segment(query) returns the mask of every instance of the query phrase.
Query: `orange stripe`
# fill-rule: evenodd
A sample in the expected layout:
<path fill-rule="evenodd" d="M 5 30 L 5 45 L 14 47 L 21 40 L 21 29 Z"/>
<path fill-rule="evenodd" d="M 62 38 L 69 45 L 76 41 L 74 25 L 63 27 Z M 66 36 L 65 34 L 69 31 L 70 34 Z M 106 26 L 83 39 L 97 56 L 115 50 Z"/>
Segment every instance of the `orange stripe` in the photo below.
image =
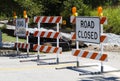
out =
<path fill-rule="evenodd" d="M 51 38 L 50 37 L 52 33 L 53 32 L 48 32 L 47 38 Z"/>
<path fill-rule="evenodd" d="M 50 52 L 50 51 L 52 47 L 50 46 L 49 45 L 46 51 L 47 53 Z"/>
<path fill-rule="evenodd" d="M 33 46 L 33 50 L 35 50 L 35 52 L 38 46 L 38 44 L 34 44 Z"/>
<path fill-rule="evenodd" d="M 40 37 L 43 37 L 45 33 L 45 31 L 42 31 Z"/>
<path fill-rule="evenodd" d="M 59 23 L 61 19 L 61 16 L 58 16 L 55 22 L 55 23 Z"/>
<path fill-rule="evenodd" d="M 20 45 L 22 44 L 18 43 L 18 48 L 20 48 Z"/>
<path fill-rule="evenodd" d="M 26 36 L 30 35 L 29 34 L 29 31 L 26 31 Z"/>
<path fill-rule="evenodd" d="M 38 16 L 35 21 L 37 24 L 40 19 L 40 16 Z"/>
<path fill-rule="evenodd" d="M 43 19 L 42 18 L 42 23 L 46 23 L 45 22 L 47 18 L 45 15 Z"/>
<path fill-rule="evenodd" d="M 27 43 L 25 48 L 27 49 L 28 48 L 28 44 Z"/>
<path fill-rule="evenodd" d="M 34 36 L 36 37 L 37 36 L 39 31 L 35 31 L 33 35 Z"/>
<path fill-rule="evenodd" d="M 22 47 L 21 48 L 25 47 L 24 46 L 24 43 L 22 43 Z"/>
<path fill-rule="evenodd" d="M 87 56 L 89 52 L 88 51 L 84 51 L 84 52 L 81 57 L 86 57 Z"/>
<path fill-rule="evenodd" d="M 57 53 L 58 49 L 58 47 L 55 47 L 53 51 L 53 53 Z"/>
<path fill-rule="evenodd" d="M 103 61 L 107 58 L 107 54 L 102 54 L 101 58 L 99 60 Z"/>
<path fill-rule="evenodd" d="M 95 53 L 95 51 L 90 58 L 91 59 L 95 59 L 98 54 L 99 53 Z"/>
<path fill-rule="evenodd" d="M 76 39 L 76 34 L 74 33 L 72 37 L 72 39 Z"/>
<path fill-rule="evenodd" d="M 104 23 L 106 19 L 106 17 L 102 17 L 100 21 L 100 24 L 104 24 Z"/>
<path fill-rule="evenodd" d="M 78 55 L 80 52 L 80 50 L 75 50 L 75 54 L 74 52 L 73 56 L 78 56 Z"/>
<path fill-rule="evenodd" d="M 54 17 L 52 16 L 51 16 L 48 22 L 49 23 L 51 23 L 53 21 Z"/>
<path fill-rule="evenodd" d="M 25 18 L 25 22 L 28 23 L 28 18 Z"/>
<path fill-rule="evenodd" d="M 101 35 L 103 36 L 100 36 L 100 42 L 103 42 L 105 40 L 106 36 L 105 35 Z"/>
<path fill-rule="evenodd" d="M 56 32 L 54 36 L 53 37 L 53 38 L 57 38 L 59 34 L 59 32 Z"/>
<path fill-rule="evenodd" d="M 14 47 L 16 48 L 17 47 L 17 43 L 16 42 Z"/>
<path fill-rule="evenodd" d="M 72 22 L 72 23 L 76 23 L 76 19 L 75 16 Z"/>
<path fill-rule="evenodd" d="M 44 47 L 42 44 L 39 50 L 42 51 L 43 51 Z"/>

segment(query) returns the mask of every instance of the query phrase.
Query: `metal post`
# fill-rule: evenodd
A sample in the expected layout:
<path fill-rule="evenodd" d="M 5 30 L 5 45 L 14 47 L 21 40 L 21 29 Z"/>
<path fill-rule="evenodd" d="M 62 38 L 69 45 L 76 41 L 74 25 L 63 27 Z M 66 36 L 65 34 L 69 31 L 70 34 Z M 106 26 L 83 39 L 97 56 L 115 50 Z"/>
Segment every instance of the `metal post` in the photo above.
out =
<path fill-rule="evenodd" d="M 37 60 L 38 64 L 40 60 L 40 51 L 38 49 Z M 38 45 L 40 45 L 40 37 L 38 35 Z M 40 28 L 40 23 L 38 23 L 38 31 Z"/>
<path fill-rule="evenodd" d="M 19 51 L 18 44 L 18 36 L 16 36 L 17 48 L 17 55 L 19 55 Z"/>
<path fill-rule="evenodd" d="M 79 49 L 79 41 L 76 40 L 76 49 Z M 79 63 L 78 56 L 76 58 L 77 63 L 77 67 L 79 67 Z"/>
<path fill-rule="evenodd" d="M 101 41 L 100 45 L 101 49 L 101 56 L 103 53 L 103 43 Z M 103 69 L 104 69 L 102 61 L 101 62 L 101 73 L 103 73 Z M 101 36 L 103 33 L 103 24 L 101 24 Z"/>
<path fill-rule="evenodd" d="M 59 38 L 57 36 L 57 47 L 59 47 Z M 59 58 L 58 57 L 59 53 L 57 53 L 57 61 L 56 59 L 58 65 L 59 62 Z M 57 32 L 59 32 L 59 23 L 57 23 Z"/>
<path fill-rule="evenodd" d="M 28 31 L 28 22 L 26 22 L 26 31 Z M 29 48 L 27 48 L 27 57 L 29 57 Z M 28 34 L 27 37 L 27 44 L 29 43 L 28 39 L 29 41 L 28 36 Z"/>

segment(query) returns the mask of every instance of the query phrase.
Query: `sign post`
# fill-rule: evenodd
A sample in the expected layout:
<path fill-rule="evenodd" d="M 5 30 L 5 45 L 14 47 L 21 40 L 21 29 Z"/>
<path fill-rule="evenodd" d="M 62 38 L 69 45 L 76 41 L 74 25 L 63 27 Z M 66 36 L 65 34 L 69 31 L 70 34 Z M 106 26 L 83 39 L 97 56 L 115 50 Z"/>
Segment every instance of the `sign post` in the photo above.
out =
<path fill-rule="evenodd" d="M 101 48 L 100 46 L 101 50 L 100 54 L 102 55 L 103 53 L 103 45 L 100 39 L 101 35 L 102 37 L 103 31 L 103 23 L 102 25 L 99 17 L 77 17 L 76 20 L 76 38 L 77 42 L 79 41 L 87 42 L 100 44 Z M 103 64 L 101 61 L 101 73 L 103 73 Z M 78 45 L 80 44 L 77 43 L 77 48 L 78 50 Z M 77 60 L 78 62 L 78 59 Z"/>
<path fill-rule="evenodd" d="M 16 28 L 14 33 L 16 36 L 16 41 L 18 44 L 18 36 L 26 36 L 26 32 L 25 23 L 25 19 L 16 19 Z M 19 51 L 18 45 L 17 43 L 17 56 Z"/>

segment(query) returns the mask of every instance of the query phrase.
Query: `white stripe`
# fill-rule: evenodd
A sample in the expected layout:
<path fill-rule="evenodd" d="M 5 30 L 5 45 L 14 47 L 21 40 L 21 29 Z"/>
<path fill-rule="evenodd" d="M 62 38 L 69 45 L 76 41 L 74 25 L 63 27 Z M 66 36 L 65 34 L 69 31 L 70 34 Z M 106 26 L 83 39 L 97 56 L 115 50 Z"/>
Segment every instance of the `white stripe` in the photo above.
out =
<path fill-rule="evenodd" d="M 52 32 L 51 36 L 49 37 L 52 38 L 53 38 L 55 34 L 55 32 Z"/>
<path fill-rule="evenodd" d="M 58 35 L 58 38 L 62 37 L 60 32 Z"/>
<path fill-rule="evenodd" d="M 23 45 L 24 50 L 27 44 L 23 44 Z"/>
<path fill-rule="evenodd" d="M 52 47 L 50 51 L 51 52 L 53 52 L 55 48 L 56 47 Z"/>
<path fill-rule="evenodd" d="M 56 17 L 53 17 L 53 19 L 51 23 L 55 23 L 56 19 Z"/>
<path fill-rule="evenodd" d="M 47 48 L 48 48 L 48 46 L 44 46 L 44 49 L 42 51 L 46 52 Z"/>
<path fill-rule="evenodd" d="M 49 19 L 50 21 L 50 16 L 49 18 L 48 16 L 45 22 L 46 23 L 48 23 Z"/>
<path fill-rule="evenodd" d="M 62 23 L 62 16 L 59 22 L 60 23 Z"/>
<path fill-rule="evenodd" d="M 79 51 L 81 52 L 77 55 L 80 57 L 83 55 L 84 51 L 82 50 Z"/>
<path fill-rule="evenodd" d="M 47 36 L 49 32 L 45 32 L 43 36 L 43 37 L 47 37 Z"/>
<path fill-rule="evenodd" d="M 39 44 L 36 49 L 36 51 L 40 51 L 39 50 L 41 46 Z"/>
<path fill-rule="evenodd" d="M 77 49 L 72 49 L 72 55 L 74 55 L 74 54 L 76 50 Z"/>
<path fill-rule="evenodd" d="M 22 48 L 22 43 L 20 43 L 20 48 Z"/>
<path fill-rule="evenodd" d="M 62 48 L 58 48 L 57 53 L 60 53 L 62 50 Z"/>
<path fill-rule="evenodd" d="M 40 16 L 40 18 L 39 22 L 41 23 L 44 17 L 45 16 Z"/>
<path fill-rule="evenodd" d="M 87 56 L 86 57 L 86 58 L 90 58 L 93 54 L 93 52 L 89 52 Z"/>
<path fill-rule="evenodd" d="M 34 23 L 36 21 L 37 17 L 35 15 L 34 19 Z"/>
<path fill-rule="evenodd" d="M 40 36 L 42 32 L 43 31 L 39 31 L 37 37 L 41 37 Z"/>
<path fill-rule="evenodd" d="M 101 58 L 101 54 L 99 53 L 98 53 L 95 59 L 98 60 Z"/>

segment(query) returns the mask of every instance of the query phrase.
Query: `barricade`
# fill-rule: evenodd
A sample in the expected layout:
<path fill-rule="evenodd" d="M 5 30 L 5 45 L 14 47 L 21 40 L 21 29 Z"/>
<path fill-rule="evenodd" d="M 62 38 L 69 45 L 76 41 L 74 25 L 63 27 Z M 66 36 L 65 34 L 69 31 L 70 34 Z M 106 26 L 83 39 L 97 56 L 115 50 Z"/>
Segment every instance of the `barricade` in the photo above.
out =
<path fill-rule="evenodd" d="M 38 66 L 40 64 L 39 60 L 40 62 L 40 51 L 49 52 L 55 52 L 57 53 L 56 62 L 55 64 L 58 64 L 59 62 L 59 57 L 58 53 L 59 55 L 62 51 L 62 48 L 59 47 L 59 40 L 60 36 L 59 29 L 59 23 L 62 23 L 62 17 L 60 16 L 37 16 L 35 17 L 34 18 L 34 22 L 38 24 L 38 29 L 40 29 L 40 24 L 43 23 L 56 23 L 57 25 L 57 32 L 42 31 L 35 31 L 34 34 L 35 37 L 38 37 L 38 44 L 33 46 L 33 49 L 37 51 L 38 51 L 37 59 L 38 63 L 37 62 Z M 56 43 L 57 41 L 57 47 L 53 47 L 45 46 L 40 45 L 40 37 L 53 38 L 57 39 Z M 59 50 L 56 52 L 57 48 Z M 36 48 L 38 49 L 35 49 Z"/>
<path fill-rule="evenodd" d="M 77 40 L 76 39 L 77 34 L 76 36 L 76 34 L 72 32 L 71 35 L 71 40 L 77 41 L 76 42 L 76 49 L 72 49 L 72 55 L 77 57 L 76 59 L 77 63 L 77 67 L 65 67 L 72 70 L 75 70 L 80 72 L 80 70 L 76 68 L 80 67 L 79 66 L 79 62 L 78 57 L 87 58 L 90 59 L 97 60 L 101 61 L 101 70 L 100 72 L 88 72 L 84 74 L 95 74 L 99 73 L 97 74 L 103 73 L 103 62 L 102 64 L 103 61 L 107 61 L 108 59 L 108 58 L 107 54 L 103 54 L 103 43 L 106 43 L 107 41 L 107 36 L 103 35 L 103 24 L 106 24 L 107 20 L 106 21 L 106 17 L 102 17 L 104 18 L 101 18 L 99 23 L 101 24 L 101 32 L 100 36 L 99 40 L 100 38 L 101 51 L 99 52 L 88 51 L 79 49 L 79 40 L 81 39 Z M 74 24 L 78 22 L 76 22 L 76 17 L 72 16 L 71 16 L 70 20 L 71 18 L 70 22 Z M 88 18 L 89 17 L 85 18 L 88 19 Z M 78 24 L 77 24 L 78 26 L 80 25 Z M 84 17 L 83 18 L 84 20 Z"/>
<path fill-rule="evenodd" d="M 14 47 L 17 48 L 17 56 L 16 57 L 19 57 L 19 58 L 22 57 L 22 58 L 25 57 L 26 58 L 26 57 L 29 57 L 29 49 L 30 49 L 30 44 L 28 42 L 29 31 L 28 31 L 28 23 L 29 23 L 29 18 L 25 18 L 25 19 L 23 19 L 24 21 L 21 20 L 22 21 L 21 24 L 20 23 L 16 23 L 16 27 L 20 25 L 22 25 L 24 27 L 25 26 L 25 35 L 24 35 L 26 37 L 27 40 L 26 40 L 26 43 L 21 43 L 18 41 L 18 37 L 19 35 L 16 35 L 16 42 Z M 26 49 L 27 50 L 27 55 L 24 56 L 24 55 L 19 54 L 19 49 Z M 19 34 L 22 34 L 22 33 L 19 33 Z M 17 28 L 16 28 L 17 31 Z M 16 22 L 18 22 L 16 21 Z M 24 23 L 24 22 L 26 22 Z M 15 33 L 16 34 L 16 32 Z M 17 19 L 16 19 L 17 20 Z"/>

